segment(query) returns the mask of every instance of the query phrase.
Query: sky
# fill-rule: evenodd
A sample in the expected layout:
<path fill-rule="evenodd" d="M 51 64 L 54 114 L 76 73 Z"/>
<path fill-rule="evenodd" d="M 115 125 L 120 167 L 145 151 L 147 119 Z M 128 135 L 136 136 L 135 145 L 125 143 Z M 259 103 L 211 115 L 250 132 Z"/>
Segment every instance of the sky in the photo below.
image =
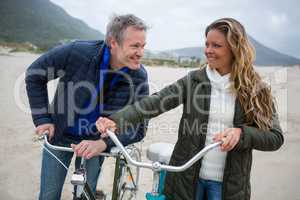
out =
<path fill-rule="evenodd" d="M 124 14 L 131 13 L 136 15 L 144 20 L 150 28 L 147 34 L 147 44 L 146 48 L 152 50 L 163 50 L 199 46 L 203 46 L 205 40 L 204 33 L 205 27 L 218 18 L 227 17 L 232 17 L 240 21 L 245 27 L 248 34 L 266 46 L 285 54 L 300 58 L 300 1 L 298 0 L 204 0 L 105 0 L 52 0 L 50 1 L 62 7 L 71 15 L 82 20 L 92 27 L 104 33 L 106 32 L 106 25 L 113 14 Z"/>

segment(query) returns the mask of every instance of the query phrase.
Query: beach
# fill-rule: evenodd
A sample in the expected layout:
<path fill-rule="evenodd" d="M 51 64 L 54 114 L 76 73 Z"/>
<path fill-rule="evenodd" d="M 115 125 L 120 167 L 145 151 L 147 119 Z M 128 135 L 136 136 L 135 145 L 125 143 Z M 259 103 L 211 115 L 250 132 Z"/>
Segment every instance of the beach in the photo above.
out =
<path fill-rule="evenodd" d="M 38 199 L 42 144 L 38 142 L 34 141 L 34 127 L 31 118 L 25 89 L 24 74 L 26 69 L 39 55 L 27 53 L 9 53 L 3 50 L 0 53 L 0 75 L 1 101 L 0 108 L 1 112 L 0 117 L 0 131 L 1 135 L 0 144 L 0 200 L 25 200 Z M 299 182 L 300 178 L 300 134 L 300 110 L 298 104 L 300 93 L 300 66 L 294 66 L 290 67 L 256 67 L 266 81 L 270 83 L 274 95 L 276 99 L 281 125 L 284 131 L 285 141 L 284 145 L 277 151 L 273 152 L 265 152 L 253 151 L 253 164 L 251 173 L 252 199 L 257 200 L 280 200 L 284 199 L 289 200 L 300 200 Z M 142 148 L 143 161 L 147 161 L 145 152 L 147 148 L 151 143 L 160 142 L 167 142 L 176 143 L 178 126 L 182 111 L 180 106 L 150 121 L 148 133 L 143 142 L 136 145 Z M 195 69 L 188 69 L 164 67 L 147 67 L 151 93 L 155 92 L 185 75 L 190 71 Z M 99 183 L 97 188 L 106 191 L 111 190 L 113 173 L 113 159 L 107 159 L 104 164 Z M 138 199 L 143 199 L 143 192 L 151 190 L 152 171 L 141 169 L 140 188 Z M 72 162 L 65 184 L 62 197 L 63 200 L 71 199 L 72 191 L 72 186 L 70 182 L 70 176 L 74 169 Z M 56 81 L 50 83 L 48 88 L 50 97 L 52 99 Z"/>

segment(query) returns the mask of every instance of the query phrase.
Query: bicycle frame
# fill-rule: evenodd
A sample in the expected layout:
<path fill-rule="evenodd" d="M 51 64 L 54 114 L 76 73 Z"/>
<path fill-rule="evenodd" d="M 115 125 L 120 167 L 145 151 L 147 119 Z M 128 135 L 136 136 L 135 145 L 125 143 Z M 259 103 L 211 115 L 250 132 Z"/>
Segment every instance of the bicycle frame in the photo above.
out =
<path fill-rule="evenodd" d="M 115 144 L 121 151 L 124 156 L 129 163 L 137 167 L 151 169 L 153 172 L 153 183 L 152 190 L 150 193 L 146 193 L 146 200 L 165 200 L 165 196 L 162 194 L 163 180 L 165 175 L 164 173 L 168 171 L 171 172 L 180 172 L 184 171 L 190 167 L 196 162 L 203 157 L 206 153 L 220 145 L 223 142 L 219 142 L 208 145 L 205 147 L 193 157 L 188 161 L 184 164 L 180 166 L 174 166 L 162 164 L 159 162 L 148 163 L 142 162 L 137 161 L 132 159 L 125 149 L 125 148 L 121 143 L 116 136 L 114 132 L 107 130 L 107 132 L 108 136 L 112 139 Z"/>
<path fill-rule="evenodd" d="M 83 157 L 81 160 L 80 168 L 76 170 L 72 177 L 71 182 L 74 186 L 76 188 L 75 191 L 75 200 L 76 198 L 80 199 L 83 193 L 87 200 L 96 200 L 96 198 L 92 192 L 92 191 L 86 180 L 85 160 Z M 68 147 L 64 147 L 58 146 L 53 145 L 48 142 L 47 134 L 44 134 L 44 147 L 47 148 L 47 147 L 51 149 L 59 151 L 74 152 L 72 148 Z M 80 174 L 75 174 L 78 173 Z"/>
<path fill-rule="evenodd" d="M 88 200 L 96 200 L 96 198 L 93 193 L 90 187 L 86 181 L 85 160 L 83 157 L 81 160 L 80 168 L 75 171 L 75 173 L 80 170 L 83 174 L 79 175 L 73 174 L 71 181 L 71 182 L 74 186 L 76 193 L 74 194 L 76 198 L 81 199 L 81 195 L 84 194 L 85 198 Z M 102 153 L 99 155 L 107 157 L 113 157 L 116 159 L 115 168 L 114 183 L 113 181 L 112 199 L 110 200 L 118 200 L 119 198 L 120 193 L 119 189 L 119 179 L 122 175 L 120 170 L 124 169 L 127 164 L 126 160 L 122 157 L 122 153 L 120 152 L 112 151 L 114 152 L 106 153 Z M 48 142 L 47 134 L 43 134 L 44 144 L 44 148 L 47 148 L 59 151 L 74 152 L 72 148 L 68 147 L 64 147 L 53 145 Z M 127 148 L 132 151 L 135 148 L 131 147 Z M 137 183 L 133 183 L 136 187 Z M 137 182 L 138 180 L 138 175 L 137 177 Z M 140 156 L 140 152 L 138 152 L 139 154 Z"/>

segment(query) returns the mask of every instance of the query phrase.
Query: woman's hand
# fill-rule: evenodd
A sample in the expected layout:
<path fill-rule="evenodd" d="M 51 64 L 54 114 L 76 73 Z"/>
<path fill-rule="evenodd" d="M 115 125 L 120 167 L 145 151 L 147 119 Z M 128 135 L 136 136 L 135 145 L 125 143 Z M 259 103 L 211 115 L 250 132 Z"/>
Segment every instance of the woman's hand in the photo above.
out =
<path fill-rule="evenodd" d="M 103 137 L 107 137 L 107 133 L 106 135 L 107 129 L 109 129 L 114 132 L 116 131 L 117 127 L 116 123 L 110 119 L 108 118 L 103 117 L 99 117 L 97 121 L 96 120 L 96 125 L 97 129 L 101 134 L 102 139 Z"/>
<path fill-rule="evenodd" d="M 84 140 L 79 143 L 80 144 L 74 145 L 76 144 L 71 144 L 71 146 L 78 157 L 82 157 L 86 159 L 89 159 L 93 157 L 101 154 L 107 147 L 106 143 L 102 140 L 101 139 L 99 140 Z"/>
<path fill-rule="evenodd" d="M 240 140 L 240 136 L 242 132 L 241 128 L 228 128 L 223 131 L 223 132 L 216 134 L 213 138 L 214 142 L 223 141 L 223 142 L 221 145 L 221 151 L 229 151 L 233 149 L 239 141 Z"/>

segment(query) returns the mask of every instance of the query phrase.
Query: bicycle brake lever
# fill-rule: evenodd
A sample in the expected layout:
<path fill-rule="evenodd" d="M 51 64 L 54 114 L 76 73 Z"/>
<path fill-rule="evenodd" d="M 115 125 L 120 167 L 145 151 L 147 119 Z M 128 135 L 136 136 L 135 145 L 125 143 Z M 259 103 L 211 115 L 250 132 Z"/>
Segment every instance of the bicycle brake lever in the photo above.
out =
<path fill-rule="evenodd" d="M 39 141 L 43 141 L 44 140 L 44 136 L 47 135 L 48 135 L 48 133 L 50 132 L 46 131 L 42 134 L 40 135 L 35 134 L 33 137 L 33 141 L 35 142 Z"/>

